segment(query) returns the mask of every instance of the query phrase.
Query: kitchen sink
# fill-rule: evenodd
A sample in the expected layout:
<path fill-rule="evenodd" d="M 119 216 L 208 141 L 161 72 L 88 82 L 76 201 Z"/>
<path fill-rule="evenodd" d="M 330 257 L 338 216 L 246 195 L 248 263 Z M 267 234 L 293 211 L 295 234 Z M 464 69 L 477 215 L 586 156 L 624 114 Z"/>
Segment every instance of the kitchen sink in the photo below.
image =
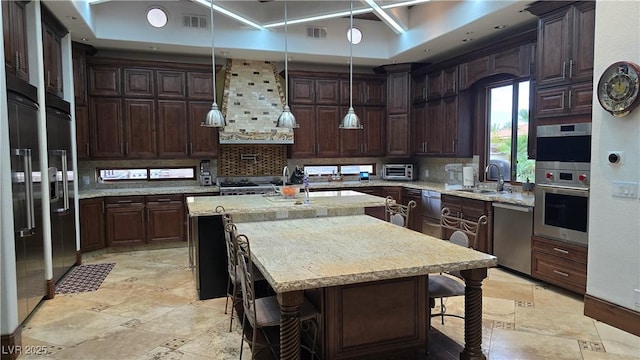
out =
<path fill-rule="evenodd" d="M 462 189 L 458 191 L 480 194 L 485 195 L 496 195 L 499 193 L 495 190 L 483 189 Z"/>

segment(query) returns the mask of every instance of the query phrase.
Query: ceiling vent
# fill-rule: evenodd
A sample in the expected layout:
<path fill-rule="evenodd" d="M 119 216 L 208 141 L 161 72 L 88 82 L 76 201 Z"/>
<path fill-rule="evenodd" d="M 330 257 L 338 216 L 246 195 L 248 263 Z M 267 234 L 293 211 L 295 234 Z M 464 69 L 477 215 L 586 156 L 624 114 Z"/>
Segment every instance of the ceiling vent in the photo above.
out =
<path fill-rule="evenodd" d="M 327 28 L 322 27 L 308 26 L 306 28 L 306 33 L 307 37 L 318 39 L 323 39 L 327 37 Z"/>
<path fill-rule="evenodd" d="M 197 29 L 207 29 L 208 27 L 208 19 L 206 16 L 194 15 L 183 15 L 183 26 L 185 27 Z"/>

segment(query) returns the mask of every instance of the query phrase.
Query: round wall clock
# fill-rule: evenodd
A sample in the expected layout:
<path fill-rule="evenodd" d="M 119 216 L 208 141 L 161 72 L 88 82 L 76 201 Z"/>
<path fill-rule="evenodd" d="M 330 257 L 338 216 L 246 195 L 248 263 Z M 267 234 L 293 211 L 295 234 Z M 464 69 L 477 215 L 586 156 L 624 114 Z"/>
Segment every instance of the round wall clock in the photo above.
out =
<path fill-rule="evenodd" d="M 597 91 L 598 99 L 602 107 L 616 117 L 623 117 L 630 113 L 638 104 L 640 100 L 639 93 L 639 87 L 640 66 L 631 62 L 621 61 L 623 62 L 617 62 L 611 65 L 604 71 L 599 80 Z"/>

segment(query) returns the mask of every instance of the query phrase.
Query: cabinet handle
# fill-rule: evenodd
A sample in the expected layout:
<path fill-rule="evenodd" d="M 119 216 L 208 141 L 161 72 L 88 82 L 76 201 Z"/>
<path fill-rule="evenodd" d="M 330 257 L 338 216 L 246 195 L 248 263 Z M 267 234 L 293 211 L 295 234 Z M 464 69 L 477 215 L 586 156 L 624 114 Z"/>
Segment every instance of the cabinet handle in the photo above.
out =
<path fill-rule="evenodd" d="M 569 79 L 572 79 L 572 74 L 573 74 L 572 70 L 573 66 L 573 60 L 570 60 L 569 63 Z"/>
<path fill-rule="evenodd" d="M 189 143 L 189 154 L 193 154 L 193 143 Z"/>
<path fill-rule="evenodd" d="M 456 149 L 456 140 L 454 140 L 456 139 L 452 140 L 452 150 L 455 151 Z"/>
<path fill-rule="evenodd" d="M 562 249 L 554 247 L 554 251 L 555 251 L 565 254 L 569 254 L 569 251 Z"/>
<path fill-rule="evenodd" d="M 569 275 L 568 273 L 562 272 L 554 269 L 553 272 L 556 274 L 566 277 L 570 276 Z"/>
<path fill-rule="evenodd" d="M 171 200 L 172 199 L 164 198 L 160 198 L 162 199 L 158 199 L 155 201 L 162 202 L 170 202 Z"/>
<path fill-rule="evenodd" d="M 566 77 L 566 61 L 563 61 L 562 68 L 562 78 L 565 79 Z"/>
<path fill-rule="evenodd" d="M 90 150 L 89 143 L 86 143 L 86 154 L 89 155 L 90 155 Z"/>
<path fill-rule="evenodd" d="M 363 144 L 363 153 L 366 153 L 367 151 L 367 144 L 365 144 L 367 143 Z"/>
<path fill-rule="evenodd" d="M 15 66 L 17 70 L 21 70 L 20 57 L 18 52 L 16 52 L 15 55 Z"/>
<path fill-rule="evenodd" d="M 125 142 L 125 154 L 129 154 L 129 147 L 128 142 Z"/>
<path fill-rule="evenodd" d="M 150 221 L 150 217 L 149 212 L 150 212 L 148 208 L 146 211 L 146 222 L 149 223 Z"/>
<path fill-rule="evenodd" d="M 317 150 L 316 154 L 319 154 L 320 152 L 320 144 L 316 144 L 317 146 Z"/>
<path fill-rule="evenodd" d="M 124 154 L 124 144 L 122 143 L 120 143 L 120 149 L 122 154 Z"/>
<path fill-rule="evenodd" d="M 134 201 L 130 200 L 118 200 L 118 203 L 131 203 Z"/>
<path fill-rule="evenodd" d="M 50 73 L 51 72 L 47 71 L 47 80 L 46 82 L 48 86 L 51 85 L 50 78 Z"/>
<path fill-rule="evenodd" d="M 569 90 L 568 103 L 568 108 L 571 109 L 572 107 L 572 90 Z"/>
<path fill-rule="evenodd" d="M 104 215 L 105 211 L 105 203 L 106 202 L 102 201 L 102 212 Z"/>

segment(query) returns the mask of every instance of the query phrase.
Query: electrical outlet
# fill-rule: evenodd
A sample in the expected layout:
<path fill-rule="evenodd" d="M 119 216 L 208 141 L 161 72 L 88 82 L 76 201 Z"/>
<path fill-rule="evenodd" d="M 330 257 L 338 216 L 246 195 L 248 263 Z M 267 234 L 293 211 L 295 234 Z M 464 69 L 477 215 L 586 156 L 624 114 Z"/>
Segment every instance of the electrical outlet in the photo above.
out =
<path fill-rule="evenodd" d="M 640 289 L 634 289 L 635 295 L 635 305 L 636 307 L 640 307 Z"/>
<path fill-rule="evenodd" d="M 638 192 L 638 182 L 616 181 L 612 181 L 612 196 L 614 197 L 631 198 L 636 199 Z"/>
<path fill-rule="evenodd" d="M 425 168 L 424 173 L 425 178 L 428 178 L 429 176 L 429 171 L 430 170 L 426 169 Z"/>

